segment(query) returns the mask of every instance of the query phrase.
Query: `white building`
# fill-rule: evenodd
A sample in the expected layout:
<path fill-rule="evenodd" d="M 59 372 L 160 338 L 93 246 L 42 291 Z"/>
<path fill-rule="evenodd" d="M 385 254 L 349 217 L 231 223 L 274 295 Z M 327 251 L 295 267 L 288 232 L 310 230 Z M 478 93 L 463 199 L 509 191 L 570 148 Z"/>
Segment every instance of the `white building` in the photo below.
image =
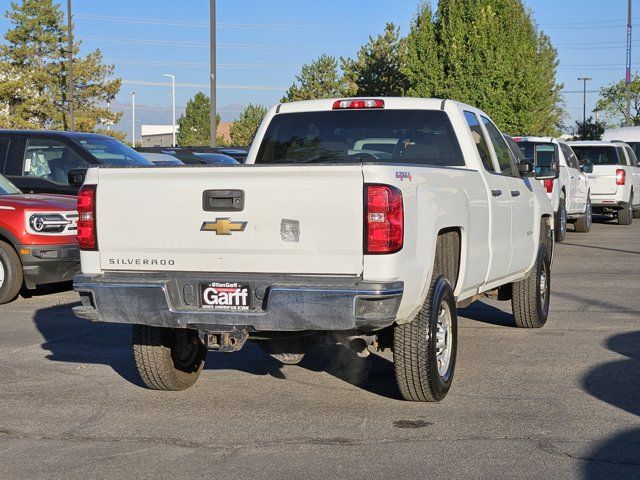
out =
<path fill-rule="evenodd" d="M 173 129 L 172 125 L 149 125 L 141 124 L 141 141 L 140 146 L 145 147 L 171 146 L 173 141 L 172 139 Z M 179 130 L 179 128 L 176 124 L 176 136 Z"/>

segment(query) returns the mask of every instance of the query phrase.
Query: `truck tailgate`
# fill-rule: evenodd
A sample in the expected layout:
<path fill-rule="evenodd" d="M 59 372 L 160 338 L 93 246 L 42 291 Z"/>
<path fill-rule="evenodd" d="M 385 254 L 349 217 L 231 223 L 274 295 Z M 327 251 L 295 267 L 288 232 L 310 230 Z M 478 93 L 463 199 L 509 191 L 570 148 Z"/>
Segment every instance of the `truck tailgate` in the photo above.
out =
<path fill-rule="evenodd" d="M 616 171 L 619 167 L 616 165 L 594 165 L 593 169 L 593 173 L 589 174 L 591 195 L 615 194 L 617 190 L 616 179 Z"/>
<path fill-rule="evenodd" d="M 101 268 L 107 271 L 158 271 L 243 272 L 360 275 L 363 267 L 363 178 L 360 166 L 325 166 L 320 167 L 308 166 L 281 166 L 203 167 L 99 169 L 97 193 L 97 234 Z M 226 212 L 217 201 L 215 206 L 203 204 L 203 193 L 211 190 L 214 197 L 231 190 L 242 192 L 243 208 Z"/>

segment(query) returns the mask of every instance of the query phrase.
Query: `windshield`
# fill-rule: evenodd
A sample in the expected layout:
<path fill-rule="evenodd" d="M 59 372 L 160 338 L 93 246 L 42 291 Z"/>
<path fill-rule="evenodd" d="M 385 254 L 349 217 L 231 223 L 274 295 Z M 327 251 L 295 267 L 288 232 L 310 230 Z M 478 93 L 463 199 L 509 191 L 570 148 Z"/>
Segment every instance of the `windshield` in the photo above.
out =
<path fill-rule="evenodd" d="M 105 137 L 77 137 L 73 139 L 103 164 L 117 166 L 145 166 L 152 165 L 152 162 L 146 159 L 139 153 L 116 139 Z"/>
<path fill-rule="evenodd" d="M 413 110 L 353 110 L 294 113 L 276 115 L 270 123 L 257 156 L 256 163 L 287 164 L 322 162 L 357 163 L 384 162 L 454 166 L 465 166 L 464 160 L 448 117 L 443 111 Z"/>
<path fill-rule="evenodd" d="M 9 195 L 18 194 L 22 193 L 17 187 L 10 182 L 7 178 L 0 174 L 0 195 Z"/>
<path fill-rule="evenodd" d="M 581 164 L 588 163 L 595 165 L 620 165 L 619 160 L 615 146 L 584 146 L 572 145 L 572 147 Z"/>
<path fill-rule="evenodd" d="M 549 167 L 555 162 L 558 156 L 556 145 L 549 142 L 520 141 L 516 143 L 527 161 L 533 162 L 534 158 L 534 150 L 536 146 L 542 145 L 549 148 L 538 149 L 537 164 L 538 166 Z"/>

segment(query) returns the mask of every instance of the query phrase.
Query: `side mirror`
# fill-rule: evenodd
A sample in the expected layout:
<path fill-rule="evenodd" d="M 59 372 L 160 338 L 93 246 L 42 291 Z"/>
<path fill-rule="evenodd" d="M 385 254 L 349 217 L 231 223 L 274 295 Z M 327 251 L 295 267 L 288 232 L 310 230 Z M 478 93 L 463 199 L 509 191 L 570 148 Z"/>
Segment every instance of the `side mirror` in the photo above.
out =
<path fill-rule="evenodd" d="M 593 164 L 591 163 L 585 163 L 581 165 L 581 169 L 584 173 L 589 174 L 593 173 Z"/>
<path fill-rule="evenodd" d="M 85 169 L 71 169 L 68 173 L 68 181 L 69 185 L 75 187 L 79 187 L 83 185 L 86 176 L 87 170 Z"/>
<path fill-rule="evenodd" d="M 531 163 L 527 161 L 521 161 L 518 165 L 518 170 L 521 177 L 528 177 L 533 175 L 534 173 L 534 168 L 533 163 Z"/>
<path fill-rule="evenodd" d="M 551 179 L 555 179 L 559 177 L 559 163 L 557 158 L 555 145 L 550 143 L 546 144 L 539 144 L 534 146 L 534 165 L 535 177 L 540 180 Z"/>

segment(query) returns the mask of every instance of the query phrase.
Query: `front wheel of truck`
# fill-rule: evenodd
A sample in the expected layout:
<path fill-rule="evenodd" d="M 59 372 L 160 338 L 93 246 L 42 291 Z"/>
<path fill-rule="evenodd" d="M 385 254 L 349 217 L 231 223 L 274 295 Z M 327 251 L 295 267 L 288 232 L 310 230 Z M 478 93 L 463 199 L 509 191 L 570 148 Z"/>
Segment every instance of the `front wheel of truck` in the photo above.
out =
<path fill-rule="evenodd" d="M 546 323 L 549 309 L 551 265 L 547 247 L 541 242 L 538 252 L 535 264 L 533 268 L 523 280 L 512 283 L 512 309 L 516 326 L 523 328 L 540 328 Z"/>
<path fill-rule="evenodd" d="M 195 330 L 166 328 L 134 324 L 132 331 L 132 341 L 134 357 L 137 369 L 144 384 L 150 389 L 174 391 L 187 389 L 196 382 L 203 368 L 206 354 L 206 347 Z"/>
<path fill-rule="evenodd" d="M 444 276 L 439 276 L 432 283 L 425 302 L 416 317 L 409 323 L 395 326 L 394 335 L 394 351 L 393 355 L 396 378 L 400 392 L 406 400 L 414 401 L 433 402 L 442 400 L 446 395 L 452 383 L 457 353 L 457 320 L 456 305 L 451 284 Z"/>

